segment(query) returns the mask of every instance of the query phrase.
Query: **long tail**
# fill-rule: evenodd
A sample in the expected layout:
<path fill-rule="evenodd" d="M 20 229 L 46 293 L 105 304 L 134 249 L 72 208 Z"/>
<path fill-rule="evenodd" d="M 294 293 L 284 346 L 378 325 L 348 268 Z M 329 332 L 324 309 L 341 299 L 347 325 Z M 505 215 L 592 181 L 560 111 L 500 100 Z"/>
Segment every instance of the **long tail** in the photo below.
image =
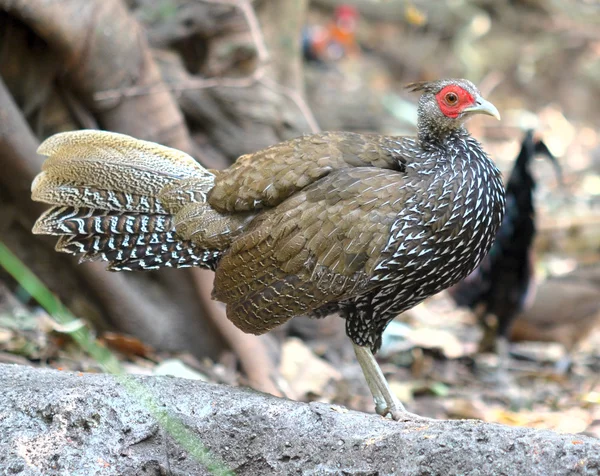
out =
<path fill-rule="evenodd" d="M 222 247 L 206 247 L 175 231 L 176 213 L 190 203 L 202 204 L 207 209 L 206 197 L 214 182 L 214 175 L 185 153 L 150 142 L 141 141 L 125 135 L 101 131 L 86 130 L 58 134 L 46 140 L 37 152 L 48 157 L 32 185 L 32 199 L 54 205 L 34 224 L 33 233 L 60 236 L 56 247 L 57 251 L 81 255 L 81 261 L 102 260 L 108 261 L 110 270 L 149 270 L 164 267 L 182 267 L 197 266 L 214 269 L 222 251 Z M 159 193 L 166 188 L 176 190 L 178 181 L 194 184 L 191 193 L 178 193 L 176 199 L 162 200 Z"/>

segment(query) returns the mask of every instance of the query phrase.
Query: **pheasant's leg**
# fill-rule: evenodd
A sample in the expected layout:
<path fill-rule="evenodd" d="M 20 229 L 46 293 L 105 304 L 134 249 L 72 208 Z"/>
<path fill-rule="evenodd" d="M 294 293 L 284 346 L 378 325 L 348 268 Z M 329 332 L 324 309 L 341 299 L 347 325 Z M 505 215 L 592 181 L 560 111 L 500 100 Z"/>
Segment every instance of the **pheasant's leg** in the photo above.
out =
<path fill-rule="evenodd" d="M 569 352 L 559 359 L 556 363 L 554 368 L 556 373 L 563 376 L 568 373 L 573 363 L 571 353 Z"/>
<path fill-rule="evenodd" d="M 498 358 L 498 363 L 496 376 L 498 381 L 499 382 L 504 384 L 510 381 L 508 371 L 510 356 L 510 344 L 507 338 L 503 336 L 498 336 L 496 340 L 496 347 Z"/>
<path fill-rule="evenodd" d="M 511 408 L 519 409 L 524 407 L 528 399 L 526 390 L 520 386 L 514 376 L 509 373 L 510 357 L 510 352 L 511 344 L 505 336 L 501 335 L 497 337 L 496 345 L 496 349 L 498 356 L 498 366 L 496 370 L 496 386 L 501 390 L 502 394 Z"/>
<path fill-rule="evenodd" d="M 407 415 L 406 409 L 393 393 L 375 358 L 370 348 L 353 344 L 357 359 L 361 367 L 367 383 L 372 394 L 375 403 L 376 411 L 379 415 L 385 416 L 389 413 L 395 421 Z"/>

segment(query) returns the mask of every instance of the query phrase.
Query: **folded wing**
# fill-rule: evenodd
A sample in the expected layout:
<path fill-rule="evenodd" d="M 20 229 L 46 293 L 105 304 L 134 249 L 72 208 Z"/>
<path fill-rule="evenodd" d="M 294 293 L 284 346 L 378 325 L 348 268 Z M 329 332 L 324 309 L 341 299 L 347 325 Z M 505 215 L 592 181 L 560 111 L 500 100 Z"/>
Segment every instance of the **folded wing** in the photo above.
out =
<path fill-rule="evenodd" d="M 362 293 L 378 285 L 374 278 L 391 227 L 403 206 L 403 201 L 396 193 L 392 202 L 391 191 L 403 190 L 404 174 L 370 167 L 358 167 L 338 170 L 317 181 L 286 200 L 275 208 L 264 212 L 255 219 L 247 232 L 232 242 L 231 248 L 224 254 L 216 271 L 214 297 L 227 304 L 228 318 L 244 331 L 258 334 L 266 332 L 294 316 L 306 314 L 331 302 L 338 302 Z"/>

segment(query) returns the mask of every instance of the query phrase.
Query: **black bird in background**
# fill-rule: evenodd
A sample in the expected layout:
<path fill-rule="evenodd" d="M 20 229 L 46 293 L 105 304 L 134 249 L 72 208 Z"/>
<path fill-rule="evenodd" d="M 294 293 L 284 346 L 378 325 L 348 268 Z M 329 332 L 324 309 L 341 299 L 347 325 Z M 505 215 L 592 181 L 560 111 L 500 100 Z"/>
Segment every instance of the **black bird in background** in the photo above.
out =
<path fill-rule="evenodd" d="M 508 352 L 508 340 L 512 323 L 519 312 L 523 310 L 527 303 L 532 301 L 535 291 L 532 246 L 536 234 L 535 211 L 533 196 L 536 184 L 530 169 L 532 161 L 538 155 L 545 156 L 552 161 L 560 179 L 560 169 L 556 159 L 541 140 L 535 140 L 533 130 L 528 130 L 526 134 L 506 187 L 506 212 L 495 241 L 489 253 L 475 270 L 465 279 L 448 290 L 458 306 L 469 307 L 477 316 L 484 329 L 484 335 L 480 344 L 480 351 L 487 351 L 496 349 L 499 355 L 499 367 L 503 368 L 507 362 Z"/>

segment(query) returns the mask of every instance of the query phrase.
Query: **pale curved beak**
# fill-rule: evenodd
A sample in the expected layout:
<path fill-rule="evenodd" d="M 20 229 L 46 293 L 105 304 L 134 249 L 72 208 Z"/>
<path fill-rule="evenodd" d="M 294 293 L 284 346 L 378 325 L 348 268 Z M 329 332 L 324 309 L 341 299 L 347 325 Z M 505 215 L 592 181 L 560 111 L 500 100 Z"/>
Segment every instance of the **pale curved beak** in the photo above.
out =
<path fill-rule="evenodd" d="M 490 102 L 480 97 L 477 97 L 475 105 L 468 107 L 463 110 L 464 113 L 480 114 L 484 114 L 492 116 L 499 120 L 501 119 L 500 113 L 494 105 Z"/>

